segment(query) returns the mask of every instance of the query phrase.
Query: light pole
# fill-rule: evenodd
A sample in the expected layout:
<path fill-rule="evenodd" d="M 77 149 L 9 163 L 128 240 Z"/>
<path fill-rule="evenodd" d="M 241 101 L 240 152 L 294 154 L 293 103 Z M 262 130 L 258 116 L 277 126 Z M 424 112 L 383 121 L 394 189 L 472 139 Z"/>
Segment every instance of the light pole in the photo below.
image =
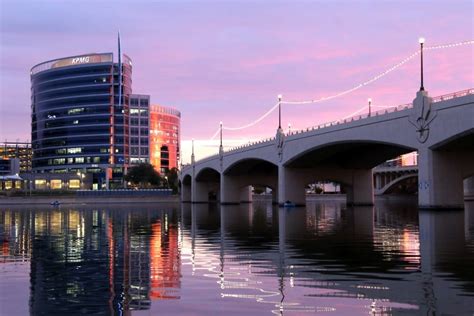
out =
<path fill-rule="evenodd" d="M 425 38 L 421 37 L 419 39 L 420 46 L 421 64 L 420 63 L 421 69 L 421 78 L 420 91 L 424 91 L 423 73 L 423 45 L 425 41 Z"/>
<path fill-rule="evenodd" d="M 278 95 L 278 99 L 279 115 L 279 122 L 278 129 L 281 129 L 281 105 L 282 95 L 280 94 Z"/>
<path fill-rule="evenodd" d="M 220 148 L 224 147 L 223 146 L 223 123 L 221 120 L 220 125 Z"/>
<path fill-rule="evenodd" d="M 368 99 L 369 113 L 368 114 L 369 118 L 371 115 L 371 106 L 372 100 L 373 99 L 369 98 Z"/>
<path fill-rule="evenodd" d="M 291 123 L 288 123 L 288 134 L 292 133 L 291 132 Z"/>

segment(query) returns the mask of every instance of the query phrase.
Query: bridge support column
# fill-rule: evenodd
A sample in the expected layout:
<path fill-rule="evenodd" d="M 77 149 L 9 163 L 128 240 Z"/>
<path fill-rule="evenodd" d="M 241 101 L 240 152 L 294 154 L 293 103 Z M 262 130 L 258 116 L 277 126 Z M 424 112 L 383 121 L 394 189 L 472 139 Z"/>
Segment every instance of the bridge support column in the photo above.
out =
<path fill-rule="evenodd" d="M 379 188 L 380 190 L 382 186 L 381 185 L 381 178 L 380 174 L 376 174 L 375 177 L 375 189 L 379 190 Z"/>
<path fill-rule="evenodd" d="M 419 185 L 419 207 L 425 209 L 459 209 L 464 207 L 463 180 L 461 168 L 457 162 L 458 158 L 455 152 L 448 152 L 434 151 L 427 148 L 423 148 L 418 151 Z"/>
<path fill-rule="evenodd" d="M 240 202 L 247 203 L 251 203 L 253 199 L 252 198 L 252 187 L 250 186 L 246 186 L 240 189 Z"/>
<path fill-rule="evenodd" d="M 464 180 L 464 200 L 473 201 L 474 199 L 474 176 L 471 176 L 471 177 Z"/>
<path fill-rule="evenodd" d="M 374 204 L 374 200 L 373 177 L 372 170 L 363 170 L 357 169 L 352 171 L 352 185 L 347 191 L 346 196 L 348 205 L 361 206 L 370 206 Z"/>
<path fill-rule="evenodd" d="M 192 201 L 192 198 L 191 185 L 182 183 L 181 186 L 181 200 L 182 202 L 186 202 L 188 203 Z"/>
<path fill-rule="evenodd" d="M 279 204 L 278 197 L 279 196 L 278 193 L 277 189 L 272 189 L 272 193 L 271 191 L 272 197 L 272 204 Z"/>
<path fill-rule="evenodd" d="M 209 202 L 209 198 L 208 193 L 209 195 L 208 188 L 208 183 L 204 182 L 197 181 L 193 179 L 192 186 L 191 185 L 192 191 L 192 203 L 207 203 Z"/>
<path fill-rule="evenodd" d="M 297 206 L 304 206 L 306 202 L 305 189 L 305 184 L 302 180 L 302 176 L 299 171 L 291 168 L 282 166 L 280 164 L 278 172 L 278 197 L 279 205 L 282 206 L 287 202 L 291 202 Z"/>
<path fill-rule="evenodd" d="M 241 199 L 241 192 L 239 186 L 239 181 L 234 177 L 222 174 L 221 173 L 220 192 L 221 196 L 220 197 L 221 204 L 239 204 Z"/>

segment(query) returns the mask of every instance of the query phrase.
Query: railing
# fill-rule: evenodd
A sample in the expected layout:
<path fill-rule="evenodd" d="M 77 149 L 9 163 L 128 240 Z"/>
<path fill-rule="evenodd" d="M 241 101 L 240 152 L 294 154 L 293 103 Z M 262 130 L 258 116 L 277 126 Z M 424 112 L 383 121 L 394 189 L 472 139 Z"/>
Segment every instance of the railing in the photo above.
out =
<path fill-rule="evenodd" d="M 114 190 L 76 190 L 76 196 L 107 197 L 111 196 L 115 197 L 120 196 L 172 196 L 172 189 L 138 189 L 140 190 L 132 189 L 116 189 Z"/>
<path fill-rule="evenodd" d="M 370 116 L 366 114 L 350 116 L 343 119 L 332 121 L 302 129 L 286 133 L 285 136 L 289 136 L 296 135 L 321 129 L 342 124 L 348 123 L 364 119 L 401 111 L 413 108 L 413 104 L 410 103 L 400 105 L 391 107 L 386 107 L 386 109 L 372 112 Z M 474 94 L 474 88 L 464 90 L 432 98 L 432 103 L 435 103 L 447 100 L 472 94 Z M 272 137 L 257 141 L 251 142 L 242 145 L 230 148 L 227 153 L 235 151 L 257 145 L 263 144 L 274 141 L 276 137 Z M 199 161 L 205 161 L 219 157 L 217 154 L 202 159 Z"/>
<path fill-rule="evenodd" d="M 461 91 L 443 95 L 432 98 L 432 103 L 435 103 L 444 101 L 459 97 L 465 96 L 467 95 L 474 94 L 474 88 L 470 88 L 472 89 L 469 89 Z"/>

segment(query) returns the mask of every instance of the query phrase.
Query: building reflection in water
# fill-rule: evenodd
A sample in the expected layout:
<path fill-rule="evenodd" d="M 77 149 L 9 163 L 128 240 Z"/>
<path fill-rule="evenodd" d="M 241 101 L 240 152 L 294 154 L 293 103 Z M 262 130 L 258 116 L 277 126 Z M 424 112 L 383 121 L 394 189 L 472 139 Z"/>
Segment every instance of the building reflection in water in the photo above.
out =
<path fill-rule="evenodd" d="M 45 315 L 75 313 L 106 315 L 135 310 L 149 309 L 153 300 L 179 298 L 180 278 L 180 258 L 178 246 L 178 229 L 176 211 L 168 207 L 168 211 L 161 211 L 153 209 L 132 210 L 122 209 L 107 210 L 79 209 L 50 209 L 46 206 L 45 210 L 37 209 L 29 211 L 12 209 L 0 211 L 0 239 L 2 250 L 2 263 L 10 263 L 22 260 L 30 261 L 30 314 Z"/>
<path fill-rule="evenodd" d="M 0 210 L 0 242 L 3 267 L 22 262 L 29 263 L 30 313 L 35 315 L 66 314 L 132 314 L 139 311 L 176 313 L 183 312 L 231 314 L 243 311 L 262 314 L 271 312 L 278 315 L 323 312 L 338 314 L 391 314 L 401 312 L 428 314 L 469 314 L 473 312 L 474 278 L 472 271 L 474 260 L 474 211 L 472 202 L 467 203 L 464 211 L 420 212 L 410 203 L 380 201 L 373 207 L 348 208 L 339 202 L 312 203 L 305 208 L 276 208 L 267 202 L 233 206 L 199 205 L 183 204 L 180 210 L 175 206 L 133 208 L 122 206 L 106 208 L 73 207 L 49 208 L 11 208 Z M 184 283 L 187 287 L 185 297 L 180 289 Z"/>

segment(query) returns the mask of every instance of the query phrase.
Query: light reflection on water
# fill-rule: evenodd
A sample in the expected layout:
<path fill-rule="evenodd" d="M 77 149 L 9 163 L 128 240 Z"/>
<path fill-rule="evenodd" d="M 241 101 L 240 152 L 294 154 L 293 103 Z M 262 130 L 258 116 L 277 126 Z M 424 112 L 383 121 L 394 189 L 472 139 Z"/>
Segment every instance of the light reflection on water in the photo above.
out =
<path fill-rule="evenodd" d="M 466 211 L 418 212 L 413 202 L 378 201 L 375 207 L 347 208 L 339 202 L 311 202 L 306 208 L 279 209 L 262 202 L 237 206 L 138 204 L 131 206 L 110 205 L 105 207 L 82 206 L 40 207 L 4 207 L 0 209 L 0 314 L 11 315 L 93 314 L 108 315 L 122 313 L 135 315 L 155 313 L 180 315 L 199 314 L 297 315 L 319 313 L 338 315 L 447 314 L 472 314 L 474 310 L 474 208 L 473 202 L 466 203 Z"/>

